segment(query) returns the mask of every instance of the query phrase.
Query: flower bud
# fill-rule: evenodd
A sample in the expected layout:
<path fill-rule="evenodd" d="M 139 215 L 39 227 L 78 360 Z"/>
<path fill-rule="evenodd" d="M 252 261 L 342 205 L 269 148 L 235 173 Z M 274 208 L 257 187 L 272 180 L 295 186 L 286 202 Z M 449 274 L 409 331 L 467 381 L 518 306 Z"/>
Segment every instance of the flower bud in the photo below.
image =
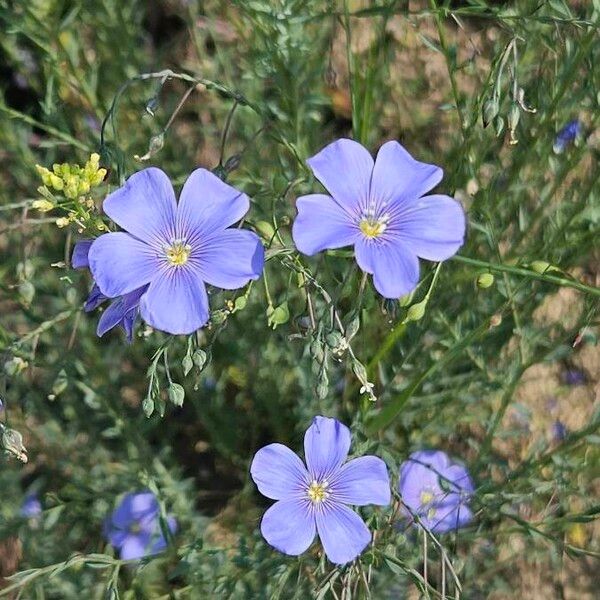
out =
<path fill-rule="evenodd" d="M 185 396 L 185 392 L 184 388 L 180 384 L 172 382 L 169 386 L 168 391 L 168 395 L 169 399 L 175 406 L 179 407 L 183 405 L 184 400 Z"/>
<path fill-rule="evenodd" d="M 21 433 L 17 431 L 0 425 L 2 429 L 1 443 L 6 452 L 13 455 L 19 460 L 24 463 L 28 463 L 27 451 L 23 444 L 23 439 Z"/>
<path fill-rule="evenodd" d="M 530 263 L 529 267 L 534 271 L 539 274 L 543 274 L 550 271 L 558 271 L 558 268 L 545 261 L 537 260 Z"/>
<path fill-rule="evenodd" d="M 192 360 L 196 367 L 201 371 L 207 363 L 208 357 L 207 353 L 203 350 L 201 348 L 197 348 L 192 355 Z"/>
<path fill-rule="evenodd" d="M 405 321 L 409 322 L 412 321 L 417 321 L 423 318 L 427 306 L 427 302 L 428 301 L 424 300 L 420 302 L 415 304 L 414 304 L 409 307 Z"/>
<path fill-rule="evenodd" d="M 517 103 L 512 103 L 508 112 L 507 121 L 509 129 L 514 132 L 519 122 L 521 112 L 519 107 Z"/>
<path fill-rule="evenodd" d="M 489 273 L 481 273 L 477 278 L 477 287 L 481 289 L 487 289 L 493 285 L 495 279 L 493 274 Z"/>
<path fill-rule="evenodd" d="M 482 111 L 482 117 L 483 127 L 486 128 L 499 113 L 499 103 L 497 98 L 494 97 L 487 100 L 484 105 Z"/>

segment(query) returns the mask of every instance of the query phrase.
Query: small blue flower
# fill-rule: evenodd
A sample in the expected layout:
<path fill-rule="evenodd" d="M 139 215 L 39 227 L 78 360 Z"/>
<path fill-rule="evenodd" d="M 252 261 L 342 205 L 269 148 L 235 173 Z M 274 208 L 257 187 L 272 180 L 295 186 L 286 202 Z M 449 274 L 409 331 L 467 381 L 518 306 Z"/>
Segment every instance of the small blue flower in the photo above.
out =
<path fill-rule="evenodd" d="M 581 122 L 577 119 L 575 119 L 566 124 L 557 134 L 554 142 L 553 149 L 555 153 L 562 153 L 570 143 L 572 143 L 581 133 Z"/>
<path fill-rule="evenodd" d="M 419 280 L 419 257 L 431 261 L 443 261 L 453 256 L 463 244 L 465 235 L 465 214 L 460 204 L 453 198 L 441 194 L 425 195 L 441 181 L 444 172 L 439 167 L 417 161 L 396 140 L 382 144 L 375 161 L 366 148 L 353 140 L 341 139 L 330 144 L 306 162 L 316 177 L 330 194 L 311 194 L 299 197 L 296 203 L 298 214 L 293 225 L 292 234 L 296 247 L 304 254 L 311 256 L 324 250 L 353 246 L 356 260 L 361 270 L 372 275 L 375 288 L 384 298 L 397 299 L 415 289 Z"/>
<path fill-rule="evenodd" d="M 166 548 L 167 543 L 160 527 L 159 518 L 159 506 L 154 494 L 148 491 L 127 494 L 104 524 L 104 536 L 119 552 L 120 558 L 124 560 L 138 559 L 158 553 Z M 167 519 L 168 528 L 174 534 L 177 527 L 175 518 L 170 515 Z"/>
<path fill-rule="evenodd" d="M 552 437 L 555 442 L 561 442 L 566 438 L 568 434 L 568 430 L 565 424 L 561 422 L 558 418 L 552 425 Z"/>
<path fill-rule="evenodd" d="M 448 456 L 442 451 L 415 451 L 400 467 L 399 489 L 406 512 L 406 517 L 418 516 L 421 524 L 434 533 L 443 533 L 466 525 L 473 519 L 473 514 L 469 507 L 470 498 L 474 490 L 473 484 L 469 474 L 465 467 L 451 462 Z"/>
<path fill-rule="evenodd" d="M 264 262 L 264 249 L 257 235 L 251 231 L 231 227 L 245 216 L 250 206 L 249 198 L 205 169 L 195 169 L 185 182 L 177 204 L 172 184 L 166 174 L 158 168 L 151 167 L 133 174 L 122 187 L 109 195 L 103 202 L 103 211 L 125 231 L 105 233 L 94 241 L 89 250 L 89 266 L 95 281 L 103 295 L 112 298 L 124 298 L 131 293 L 139 293 L 139 311 L 144 321 L 154 328 L 172 334 L 189 334 L 206 325 L 210 316 L 206 283 L 222 289 L 239 289 L 262 274 Z"/>
<path fill-rule="evenodd" d="M 565 384 L 571 386 L 583 385 L 587 382 L 586 376 L 584 372 L 578 369 L 571 368 L 562 373 L 562 379 Z"/>
<path fill-rule="evenodd" d="M 250 468 L 251 475 L 261 494 L 276 501 L 264 514 L 261 524 L 261 533 L 268 543 L 283 553 L 296 556 L 307 550 L 318 533 L 326 555 L 333 564 L 345 564 L 355 559 L 372 540 L 371 533 L 362 519 L 348 505 L 361 506 L 371 504 L 387 506 L 391 498 L 388 470 L 383 460 L 374 456 L 363 456 L 346 461 L 351 442 L 351 431 L 336 419 L 317 416 L 304 435 L 305 464 L 290 448 L 278 443 L 270 444 L 260 449 L 255 455 Z"/>
<path fill-rule="evenodd" d="M 35 493 L 29 493 L 25 498 L 21 506 L 20 513 L 21 516 L 29 519 L 38 517 L 42 511 L 42 506 L 40 501 L 38 497 Z"/>

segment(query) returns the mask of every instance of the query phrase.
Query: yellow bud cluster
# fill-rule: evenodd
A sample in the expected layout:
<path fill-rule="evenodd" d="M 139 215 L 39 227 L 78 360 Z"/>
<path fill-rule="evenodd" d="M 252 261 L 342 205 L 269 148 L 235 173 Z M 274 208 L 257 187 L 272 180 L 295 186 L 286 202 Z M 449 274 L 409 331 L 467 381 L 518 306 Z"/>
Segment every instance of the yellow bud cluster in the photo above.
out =
<path fill-rule="evenodd" d="M 75 164 L 64 163 L 60 164 L 56 163 L 52 166 L 51 170 L 36 164 L 36 168 L 44 184 L 47 188 L 62 192 L 66 198 L 73 199 L 79 198 L 86 195 L 92 187 L 99 185 L 105 178 L 107 171 L 99 166 L 100 157 L 97 153 L 93 153 L 83 167 Z"/>

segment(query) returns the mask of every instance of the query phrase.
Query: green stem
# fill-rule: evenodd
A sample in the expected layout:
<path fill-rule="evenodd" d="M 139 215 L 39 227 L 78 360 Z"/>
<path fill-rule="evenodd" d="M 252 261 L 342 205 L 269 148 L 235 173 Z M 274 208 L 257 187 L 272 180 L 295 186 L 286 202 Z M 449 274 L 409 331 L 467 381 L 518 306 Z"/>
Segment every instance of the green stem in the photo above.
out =
<path fill-rule="evenodd" d="M 576 280 L 572 280 L 546 273 L 538 273 L 534 271 L 520 267 L 492 263 L 467 257 L 460 255 L 455 255 L 452 260 L 475 266 L 479 268 L 483 268 L 502 273 L 507 273 L 546 282 L 565 287 L 569 287 L 594 296 L 600 296 L 600 288 L 586 285 Z"/>

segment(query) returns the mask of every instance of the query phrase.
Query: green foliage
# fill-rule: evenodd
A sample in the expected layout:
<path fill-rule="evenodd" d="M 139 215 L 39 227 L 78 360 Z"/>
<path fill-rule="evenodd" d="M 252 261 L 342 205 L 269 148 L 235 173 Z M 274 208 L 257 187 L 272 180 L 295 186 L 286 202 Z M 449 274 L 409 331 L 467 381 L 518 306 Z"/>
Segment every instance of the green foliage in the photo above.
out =
<path fill-rule="evenodd" d="M 598 507 L 592 490 L 600 471 L 600 408 L 588 386 L 574 402 L 558 374 L 574 365 L 597 377 L 599 196 L 597 119 L 600 114 L 599 2 L 443 2 L 284 0 L 169 2 L 36 0 L 24 3 L 0 0 L 2 66 L 0 84 L 0 253 L 2 437 L 6 453 L 0 471 L 0 577 L 0 597 L 22 590 L 23 598 L 405 598 L 414 587 L 424 596 L 513 597 L 532 563 L 544 565 L 544 577 L 580 596 L 591 582 L 568 566 L 599 558 Z M 97 314 L 83 313 L 90 275 L 68 267 L 74 241 L 103 227 L 98 202 L 132 172 L 150 164 L 162 167 L 179 186 L 197 164 L 213 169 L 252 198 L 246 226 L 258 232 L 268 250 L 264 278 L 236 292 L 211 291 L 211 325 L 193 336 L 173 338 L 140 326 L 131 346 L 119 331 L 96 337 Z M 377 539 L 355 564 L 336 570 L 315 546 L 299 559 L 278 554 L 263 541 L 257 528 L 265 505 L 250 480 L 247 468 L 256 449 L 275 440 L 301 451 L 302 434 L 315 414 L 334 415 L 353 427 L 353 453 L 374 452 L 386 460 L 396 486 L 398 465 L 416 448 L 439 447 L 468 464 L 476 483 L 474 524 L 441 538 L 401 526 L 398 496 L 387 509 L 360 509 Z M 438 266 L 422 263 L 422 281 L 414 294 L 397 302 L 382 301 L 345 249 L 309 259 L 296 253 L 290 237 L 296 196 L 319 189 L 303 162 L 334 137 L 354 136 L 375 151 L 385 139 L 398 139 L 417 157 L 445 167 L 441 189 L 461 199 L 469 218 L 468 242 L 454 259 Z M 136 565 L 118 560 L 102 534 L 102 522 L 124 493 L 145 488 L 156 492 L 163 516 L 175 514 L 179 526 L 165 553 Z M 574 117 L 581 121 L 584 133 L 560 155 L 552 149 L 556 132 Z M 18 514 L 26 491 L 39 493 L 45 511 L 35 520 Z M 564 440 L 552 438 L 551 423 L 559 418 L 570 430 Z"/>

